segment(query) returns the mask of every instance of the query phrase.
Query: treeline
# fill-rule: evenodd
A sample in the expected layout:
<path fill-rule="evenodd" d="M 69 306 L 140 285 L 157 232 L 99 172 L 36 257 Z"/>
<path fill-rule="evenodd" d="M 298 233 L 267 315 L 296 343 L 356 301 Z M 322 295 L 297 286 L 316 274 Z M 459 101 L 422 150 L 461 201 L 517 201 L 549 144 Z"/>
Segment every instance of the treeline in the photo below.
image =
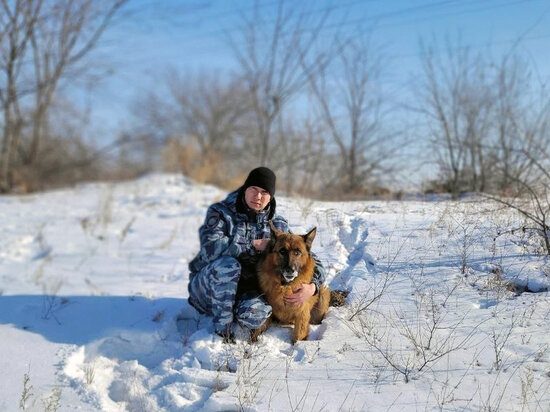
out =
<path fill-rule="evenodd" d="M 411 82 L 406 98 L 382 89 L 391 61 L 384 58 L 384 50 L 373 45 L 369 34 L 335 28 L 329 9 L 323 14 L 294 9 L 289 2 L 279 2 L 276 15 L 266 13 L 258 6 L 242 16 L 242 29 L 227 36 L 235 60 L 226 72 L 171 73 L 154 89 L 138 98 L 133 106 L 133 126 L 107 146 L 101 148 L 86 142 L 79 127 L 84 120 L 72 108 L 66 89 L 91 67 L 84 61 L 125 1 L 64 0 L 53 2 L 38 0 L 0 2 L 0 108 L 2 132 L 0 166 L 0 191 L 40 189 L 84 180 L 131 177 L 152 170 L 181 172 L 199 181 L 233 188 L 253 166 L 266 165 L 276 170 L 282 190 L 323 198 L 363 198 L 368 195 L 388 195 L 423 163 L 433 172 L 422 188 L 427 192 L 450 192 L 455 198 L 465 191 L 511 195 L 548 189 L 550 100 L 542 82 L 532 75 L 528 64 L 513 51 L 494 59 L 488 52 L 475 53 L 458 43 L 433 41 L 421 48 L 422 71 Z"/>

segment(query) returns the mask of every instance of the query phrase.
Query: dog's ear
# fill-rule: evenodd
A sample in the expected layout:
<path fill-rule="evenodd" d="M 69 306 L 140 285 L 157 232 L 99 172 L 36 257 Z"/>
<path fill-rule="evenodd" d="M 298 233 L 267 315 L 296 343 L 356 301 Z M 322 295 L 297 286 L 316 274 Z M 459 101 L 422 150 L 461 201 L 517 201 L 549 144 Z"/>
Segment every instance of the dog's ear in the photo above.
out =
<path fill-rule="evenodd" d="M 277 240 L 277 238 L 280 233 L 280 231 L 278 231 L 272 222 L 273 221 L 269 221 L 270 231 L 270 238 L 271 240 L 269 244 L 268 245 L 268 249 L 269 251 L 273 250 L 274 247 Z"/>
<path fill-rule="evenodd" d="M 276 239 L 279 235 L 281 232 L 276 228 L 271 220 L 269 222 L 271 237 L 272 239 Z"/>
<path fill-rule="evenodd" d="M 315 237 L 316 233 L 316 227 L 314 227 L 314 228 L 304 235 L 303 236 L 308 252 L 311 250 L 312 243 Z"/>

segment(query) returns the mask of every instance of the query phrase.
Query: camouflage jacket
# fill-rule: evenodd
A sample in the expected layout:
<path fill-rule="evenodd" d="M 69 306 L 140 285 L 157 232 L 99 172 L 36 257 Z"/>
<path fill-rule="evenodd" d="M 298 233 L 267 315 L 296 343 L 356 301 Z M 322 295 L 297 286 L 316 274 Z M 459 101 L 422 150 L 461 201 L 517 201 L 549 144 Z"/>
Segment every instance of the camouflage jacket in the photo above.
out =
<path fill-rule="evenodd" d="M 212 205 L 208 208 L 204 223 L 199 230 L 200 250 L 196 257 L 189 263 L 190 276 L 192 276 L 208 264 L 224 256 L 230 256 L 236 258 L 241 264 L 242 268 L 241 279 L 238 284 L 241 291 L 257 287 L 254 274 L 254 267 L 261 252 L 257 251 L 252 244 L 252 240 L 270 237 L 269 221 L 271 220 L 277 229 L 284 232 L 289 232 L 288 223 L 286 219 L 275 213 L 276 205 L 275 198 L 272 198 L 267 208 L 261 212 L 256 212 L 248 208 L 244 200 L 244 192 L 241 188 L 228 195 L 226 199 Z M 317 291 L 326 278 L 325 270 L 317 257 L 313 254 L 316 264 L 313 280 Z"/>

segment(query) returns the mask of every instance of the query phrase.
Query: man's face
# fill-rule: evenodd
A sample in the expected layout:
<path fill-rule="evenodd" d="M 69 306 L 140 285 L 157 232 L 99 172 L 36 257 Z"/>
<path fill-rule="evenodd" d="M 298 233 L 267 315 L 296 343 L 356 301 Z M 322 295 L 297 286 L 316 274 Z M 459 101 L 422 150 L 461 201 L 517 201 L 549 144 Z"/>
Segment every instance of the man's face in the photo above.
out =
<path fill-rule="evenodd" d="M 249 186 L 245 191 L 245 201 L 249 208 L 258 212 L 263 210 L 269 203 L 271 199 L 269 192 L 259 187 L 255 186 Z"/>

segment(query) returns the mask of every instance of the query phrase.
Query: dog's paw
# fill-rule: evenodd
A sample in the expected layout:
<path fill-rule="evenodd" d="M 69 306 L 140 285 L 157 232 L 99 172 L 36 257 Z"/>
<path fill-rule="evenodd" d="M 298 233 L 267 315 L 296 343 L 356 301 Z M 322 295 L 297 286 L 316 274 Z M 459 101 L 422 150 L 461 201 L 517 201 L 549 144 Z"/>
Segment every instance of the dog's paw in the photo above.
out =
<path fill-rule="evenodd" d="M 256 331 L 252 331 L 250 335 L 249 342 L 250 343 L 255 343 L 257 342 L 259 337 L 259 333 L 256 333 Z"/>
<path fill-rule="evenodd" d="M 231 330 L 231 325 L 227 325 L 224 329 L 220 330 L 216 330 L 215 333 L 223 339 L 223 343 L 226 344 L 235 344 L 236 342 L 235 337 L 232 331 Z"/>

